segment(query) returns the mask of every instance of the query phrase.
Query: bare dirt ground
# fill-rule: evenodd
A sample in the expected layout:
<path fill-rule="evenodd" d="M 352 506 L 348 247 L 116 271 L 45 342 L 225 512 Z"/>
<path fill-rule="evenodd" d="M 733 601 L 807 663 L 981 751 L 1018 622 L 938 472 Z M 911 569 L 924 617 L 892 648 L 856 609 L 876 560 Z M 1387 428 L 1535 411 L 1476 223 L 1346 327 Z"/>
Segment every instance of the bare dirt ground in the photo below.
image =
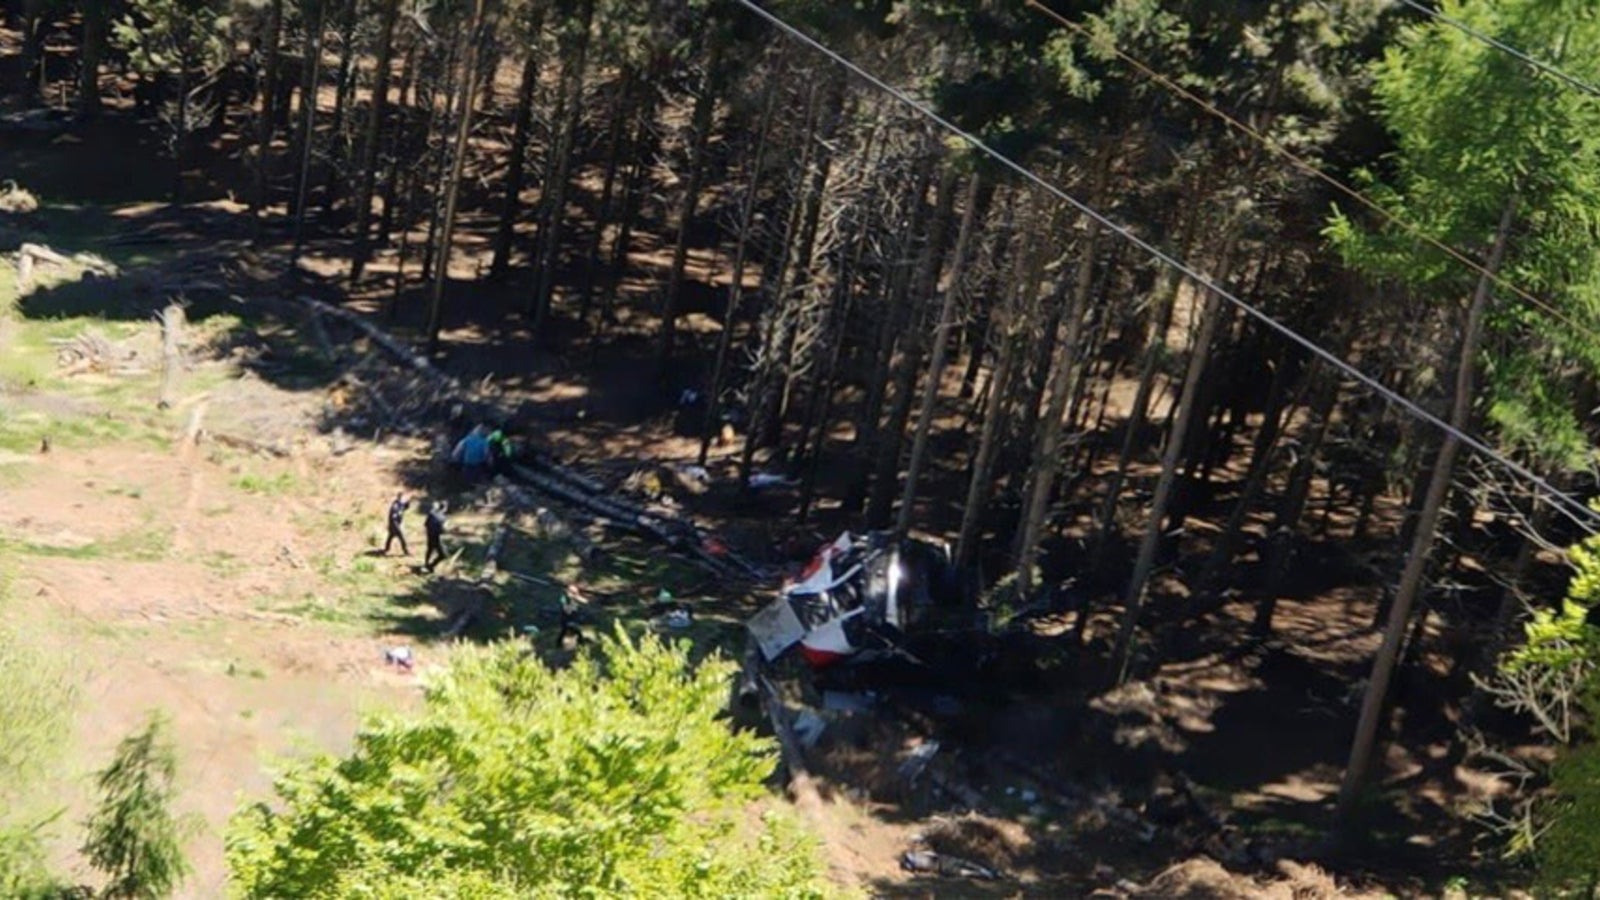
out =
<path fill-rule="evenodd" d="M 196 869 L 185 896 L 216 897 L 224 892 L 221 832 L 242 797 L 265 794 L 274 758 L 312 750 L 336 751 L 349 743 L 363 710 L 403 707 L 415 694 L 416 676 L 385 668 L 381 650 L 392 641 L 375 629 L 346 624 L 333 606 L 351 594 L 342 574 L 365 557 L 382 504 L 399 484 L 391 469 L 395 451 L 367 447 L 345 454 L 279 460 L 239 453 L 204 440 L 197 448 L 153 429 L 138 442 L 53 440 L 50 453 L 9 456 L 0 519 L 13 604 L 4 614 L 26 621 L 30 635 L 51 642 L 72 659 L 78 682 L 74 747 L 64 757 L 60 785 L 69 823 L 81 819 L 89 802 L 87 773 L 105 764 L 115 743 L 155 709 L 171 716 L 182 770 L 180 809 L 196 820 L 188 851 Z M 371 576 L 403 584 L 417 577 L 398 561 L 381 559 Z M 225 384 L 213 391 L 213 406 L 244 401 L 246 392 Z M 37 395 L 4 399 L 12 411 L 39 406 Z M 60 432 L 73 420 L 56 416 L 42 430 Z M 64 836 L 59 856 L 70 860 L 74 848 Z"/>

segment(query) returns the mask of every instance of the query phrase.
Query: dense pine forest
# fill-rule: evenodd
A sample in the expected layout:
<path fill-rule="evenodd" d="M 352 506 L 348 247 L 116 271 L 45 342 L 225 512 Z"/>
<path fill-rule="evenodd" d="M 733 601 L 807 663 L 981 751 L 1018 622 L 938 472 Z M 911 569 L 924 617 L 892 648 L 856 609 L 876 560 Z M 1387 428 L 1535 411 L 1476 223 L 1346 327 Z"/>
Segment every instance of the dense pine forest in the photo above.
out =
<path fill-rule="evenodd" d="M 583 471 L 696 471 L 716 489 L 654 502 L 726 535 L 744 557 L 794 565 L 843 529 L 916 536 L 947 547 L 958 585 L 944 621 L 982 620 L 1000 655 L 944 744 L 969 743 L 976 768 L 1016 755 L 1040 784 L 1113 784 L 1171 861 L 1203 855 L 1262 879 L 1283 859 L 1315 861 L 1340 877 L 1320 897 L 1372 882 L 1395 894 L 1594 896 L 1600 877 L 1600 631 L 1600 511 L 1595 452 L 1600 385 L 1600 10 L 1585 0 L 860 0 L 6 0 L 0 43 L 0 177 L 31 201 L 0 215 L 0 251 L 103 252 L 54 225 L 85 205 L 148 201 L 211 266 L 246 266 L 264 303 L 308 296 L 397 337 L 414 356 L 512 411 L 497 425 Z M 447 832 L 468 823 L 521 832 L 468 802 L 413 832 L 384 831 L 368 769 L 330 765 L 280 792 L 283 810 L 229 833 L 228 865 L 242 896 L 364 896 L 356 871 L 411 896 L 560 896 L 589 883 L 604 896 L 690 896 L 689 883 L 634 854 L 586 867 L 622 844 L 538 844 L 527 860 L 477 831 L 469 854 Z M 496 749 L 460 775 L 490 792 L 530 738 L 489 715 L 468 674 L 541 698 L 581 731 L 565 688 L 489 652 L 457 666 L 412 729 L 362 730 L 357 751 L 392 766 L 453 715 Z M 1247 888 L 1138 885 L 1160 853 L 1036 848 L 1037 896 L 1251 896 Z M 815 881 L 786 829 L 781 861 L 755 866 L 752 847 L 719 850 L 700 896 L 811 896 L 872 886 Z M 22 321 L 75 312 L 142 321 L 179 293 L 203 307 L 208 287 L 187 273 L 156 275 L 133 308 L 99 300 L 102 281 L 18 294 Z M 726 773 L 671 756 L 702 783 L 760 782 L 738 766 L 747 735 L 701 726 L 683 740 L 730 754 Z M 665 650 L 608 643 L 588 676 L 663 680 Z M 672 846 L 695 844 L 698 791 L 661 785 Z M 893 896 L 997 896 L 950 875 Z M 294 816 L 351 816 L 323 846 L 293 828 Z M 715 716 L 717 689 L 702 672 L 679 714 Z M 684 753 L 638 710 L 643 755 Z M 518 782 L 518 803 L 557 803 L 546 772 Z M 566 883 L 504 880 L 559 854 Z M 305 811 L 335 781 L 358 812 Z M 410 855 L 347 851 L 366 840 L 419 841 Z M 566 732 L 518 706 L 532 731 L 565 748 Z M 1032 832 L 1080 826 L 1029 810 Z M 303 855 L 326 852 L 350 870 L 323 873 Z M 460 850 L 465 869 L 422 865 Z"/>

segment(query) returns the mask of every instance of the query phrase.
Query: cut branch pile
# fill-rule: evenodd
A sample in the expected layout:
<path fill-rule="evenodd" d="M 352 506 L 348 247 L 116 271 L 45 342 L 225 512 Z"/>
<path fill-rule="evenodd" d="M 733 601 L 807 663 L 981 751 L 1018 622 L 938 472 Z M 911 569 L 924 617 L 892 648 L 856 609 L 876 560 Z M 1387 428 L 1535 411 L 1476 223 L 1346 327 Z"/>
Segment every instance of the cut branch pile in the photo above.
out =
<path fill-rule="evenodd" d="M 118 346 L 96 330 L 88 330 L 70 338 L 52 339 L 51 343 L 56 347 L 57 366 L 63 369 L 61 375 L 72 375 L 87 372 L 118 374 L 141 374 L 145 369 L 128 364 L 138 355 L 135 351 Z"/>

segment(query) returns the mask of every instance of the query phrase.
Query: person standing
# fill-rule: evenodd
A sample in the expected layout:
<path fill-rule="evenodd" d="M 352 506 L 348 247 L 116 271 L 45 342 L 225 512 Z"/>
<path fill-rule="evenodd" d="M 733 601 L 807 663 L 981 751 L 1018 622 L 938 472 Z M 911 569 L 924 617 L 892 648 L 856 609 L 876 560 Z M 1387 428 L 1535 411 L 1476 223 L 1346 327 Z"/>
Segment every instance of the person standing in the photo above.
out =
<path fill-rule="evenodd" d="M 409 556 L 409 549 L 402 529 L 404 513 L 408 510 L 410 504 L 402 492 L 397 493 L 389 508 L 387 526 L 388 532 L 383 551 L 384 556 L 388 554 L 393 543 L 398 540 L 404 556 Z"/>
<path fill-rule="evenodd" d="M 436 503 L 430 508 L 425 520 L 425 528 L 427 544 L 424 561 L 424 566 L 430 573 L 438 563 L 446 557 L 442 542 L 446 521 L 445 517 L 446 505 L 442 501 Z"/>

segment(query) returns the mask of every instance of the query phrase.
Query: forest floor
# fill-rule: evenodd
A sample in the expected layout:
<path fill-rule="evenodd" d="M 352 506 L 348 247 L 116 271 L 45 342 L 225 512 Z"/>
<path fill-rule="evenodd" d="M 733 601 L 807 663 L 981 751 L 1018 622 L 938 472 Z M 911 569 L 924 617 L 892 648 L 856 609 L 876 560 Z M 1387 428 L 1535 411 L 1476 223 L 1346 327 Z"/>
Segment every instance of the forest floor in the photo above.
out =
<path fill-rule="evenodd" d="M 52 789 L 77 822 L 89 802 L 85 778 L 150 708 L 173 715 L 182 763 L 181 809 L 196 816 L 188 897 L 222 894 L 222 827 L 242 798 L 264 797 L 275 758 L 347 746 L 363 712 L 415 703 L 418 676 L 449 656 L 443 628 L 474 596 L 468 581 L 506 504 L 503 491 L 455 486 L 438 469 L 429 434 L 375 433 L 366 408 L 348 396 L 353 376 L 381 378 L 353 331 L 326 354 L 284 297 L 301 293 L 382 318 L 394 256 L 380 257 L 366 288 L 346 289 L 341 241 L 313 240 L 299 271 L 288 278 L 281 233 L 250 250 L 250 219 L 221 187 L 238 173 L 207 171 L 190 178 L 194 204 L 176 209 L 155 200 L 168 182 L 145 131 L 114 115 L 87 130 L 0 147 L 0 171 L 44 198 L 20 233 L 65 253 L 95 251 L 122 267 L 112 280 L 55 272 L 23 294 L 9 262 L 1 265 L 0 336 L 0 549 L 10 599 L 0 613 L 71 658 L 79 687 L 74 747 Z M 1344 555 L 1309 559 L 1280 602 L 1277 640 L 1260 647 L 1245 640 L 1250 609 L 1233 607 L 1169 637 L 1159 665 L 1122 690 L 1089 699 L 1079 653 L 1052 643 L 1047 678 L 950 713 L 843 727 L 816 754 L 826 802 L 807 810 L 838 880 L 886 896 L 1290 896 L 1344 896 L 1323 873 L 1285 861 L 1318 855 L 1375 636 L 1368 626 L 1379 586 Z M 649 316 L 624 303 L 607 341 L 563 355 L 534 339 L 514 316 L 524 284 L 474 285 L 482 260 L 464 255 L 454 263 L 441 366 L 466 380 L 485 383 L 544 448 L 612 484 L 637 471 L 692 460 L 698 445 L 675 429 L 674 400 L 700 373 L 650 374 Z M 1482 781 L 1449 757 L 1449 723 L 1396 721 L 1409 740 L 1391 743 L 1375 802 L 1376 842 L 1330 867 L 1348 884 L 1381 884 L 1390 895 L 1436 896 L 1479 863 L 1455 813 Z M 510 568 L 584 583 L 608 598 L 599 614 L 644 627 L 648 602 L 665 587 L 700 613 L 690 637 L 706 648 L 738 646 L 741 619 L 766 599 L 724 589 L 692 566 L 634 540 L 604 536 L 607 562 L 584 569 L 570 545 L 535 538 L 531 523 L 512 538 Z M 743 552 L 778 565 L 795 562 L 843 520 L 824 508 L 806 530 L 790 525 L 792 496 L 750 500 L 719 489 L 678 501 Z M 450 500 L 458 557 L 430 578 L 409 559 L 377 555 L 386 503 L 398 489 Z M 160 333 L 151 318 L 176 282 L 190 285 L 188 363 L 174 407 L 156 410 Z M 904 874 L 897 858 L 920 834 L 942 850 L 1002 868 L 1012 879 L 993 886 Z M 504 582 L 471 639 L 549 621 L 554 593 Z M 62 370 L 54 342 L 93 331 L 133 355 L 122 374 Z M 944 743 L 934 772 L 972 792 L 963 801 L 894 778 L 910 747 L 930 738 Z M 647 297 L 664 259 L 642 239 L 623 292 Z M 1415 667 L 1408 690 L 1425 691 L 1450 663 L 1440 648 Z M 413 287 L 389 324 L 402 336 L 416 327 L 422 310 Z M 385 666 L 384 648 L 413 645 L 421 660 L 417 673 Z M 706 251 L 690 258 L 702 280 L 690 299 L 716 296 Z M 1105 609 L 1089 627 L 1091 650 L 1108 639 L 1115 609 Z M 1155 597 L 1157 608 L 1181 602 L 1187 589 L 1170 575 Z M 710 335 L 717 324 L 691 301 L 686 331 Z M 1119 809 L 1157 827 L 1149 838 L 1119 819 Z M 1173 801 L 1175 772 L 1193 780 L 1183 804 Z M 730 460 L 722 449 L 708 468 L 725 483 Z M 935 534 L 948 524 L 933 505 L 923 519 Z M 1195 828 L 1196 807 L 1226 824 Z M 928 493 L 961 471 L 953 458 Z M 468 240 L 489 226 L 467 217 Z M 1095 800 L 1066 800 L 1082 784 Z M 1046 639 L 1066 623 L 1042 622 Z"/>

